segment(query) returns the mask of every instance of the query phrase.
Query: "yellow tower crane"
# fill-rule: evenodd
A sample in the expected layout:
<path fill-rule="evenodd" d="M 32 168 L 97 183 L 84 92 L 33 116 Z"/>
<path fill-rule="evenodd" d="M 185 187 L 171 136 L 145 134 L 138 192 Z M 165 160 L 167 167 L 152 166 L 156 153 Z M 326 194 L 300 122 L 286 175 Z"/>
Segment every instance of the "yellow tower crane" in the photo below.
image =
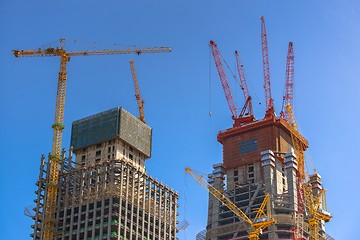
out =
<path fill-rule="evenodd" d="M 58 185 L 59 173 L 59 166 L 61 159 L 60 153 L 62 146 L 62 132 L 64 128 L 64 112 L 66 93 L 67 69 L 67 64 L 72 56 L 89 56 L 104 55 L 127 54 L 157 53 L 167 52 L 171 52 L 171 49 L 167 47 L 139 48 L 118 49 L 112 50 L 92 50 L 70 51 L 66 51 L 63 44 L 62 47 L 55 47 L 57 48 L 50 47 L 45 49 L 27 50 L 13 50 L 14 57 L 60 57 L 60 69 L 58 79 L 56 102 L 56 106 L 54 124 L 52 125 L 53 131 L 52 149 L 48 164 L 49 164 L 49 171 L 47 175 L 48 182 L 46 186 L 46 190 L 47 194 L 45 200 L 45 215 L 43 221 L 43 234 L 41 239 L 48 240 L 54 240 L 55 220 L 55 216 L 57 204 Z M 60 43 L 64 43 L 64 39 L 60 39 Z"/>
<path fill-rule="evenodd" d="M 270 195 L 266 194 L 264 199 L 253 221 L 225 195 L 210 184 L 203 178 L 203 176 L 195 172 L 189 168 L 185 168 L 185 171 L 191 175 L 196 181 L 208 191 L 217 199 L 232 211 L 236 216 L 250 224 L 249 240 L 259 240 L 260 235 L 265 228 L 271 226 L 277 222 L 272 218 L 270 206 Z M 265 214 L 265 206 L 267 210 Z"/>
<path fill-rule="evenodd" d="M 297 124 L 292 108 L 290 104 L 287 104 L 285 107 L 286 113 L 288 117 L 288 120 L 292 129 L 291 134 L 292 141 L 295 152 L 297 156 L 298 165 L 299 177 L 302 180 L 306 179 L 305 178 L 305 161 L 304 152 L 306 148 L 306 147 L 301 140 L 298 127 Z"/>
<path fill-rule="evenodd" d="M 319 193 L 315 197 L 312 188 L 310 182 L 305 182 L 306 178 L 306 172 L 304 166 L 305 162 L 304 153 L 304 145 L 301 143 L 300 138 L 294 135 L 299 131 L 297 124 L 291 105 L 287 103 L 286 108 L 287 114 L 289 118 L 289 122 L 293 130 L 291 134 L 293 144 L 298 158 L 299 172 L 299 179 L 302 185 L 301 186 L 304 194 L 306 207 L 308 211 L 308 222 L 310 230 L 310 240 L 319 240 L 319 225 L 322 220 L 327 222 L 331 220 L 331 215 L 326 211 L 321 208 L 321 200 L 325 198 L 325 189 L 321 189 Z"/>
<path fill-rule="evenodd" d="M 130 60 L 130 63 L 132 75 L 135 91 L 135 96 L 137 101 L 139 113 L 139 119 L 144 123 L 146 123 L 145 119 L 144 110 L 144 101 L 141 97 L 139 87 L 136 73 L 135 69 L 134 62 L 133 60 Z"/>
<path fill-rule="evenodd" d="M 310 239 L 313 240 L 319 240 L 319 226 L 321 221 L 323 221 L 327 222 L 331 220 L 332 216 L 327 211 L 327 210 L 322 209 L 322 200 L 325 200 L 325 188 L 321 189 L 317 196 L 314 196 L 312 189 L 312 187 L 310 183 L 305 183 L 307 184 L 303 184 L 304 193 L 306 201 L 306 205 L 308 210 L 309 220 L 308 220 L 310 231 Z"/>

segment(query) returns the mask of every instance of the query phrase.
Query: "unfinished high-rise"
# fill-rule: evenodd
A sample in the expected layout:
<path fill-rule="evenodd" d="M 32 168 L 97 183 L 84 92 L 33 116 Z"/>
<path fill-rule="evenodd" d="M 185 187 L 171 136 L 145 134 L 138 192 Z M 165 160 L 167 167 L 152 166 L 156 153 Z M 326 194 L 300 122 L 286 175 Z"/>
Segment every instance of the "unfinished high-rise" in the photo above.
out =
<path fill-rule="evenodd" d="M 55 240 L 85 240 L 95 239 L 118 240 L 122 239 L 133 240 L 176 240 L 177 203 L 178 195 L 175 191 L 147 174 L 145 168 L 145 162 L 151 155 L 152 129 L 121 107 L 113 109 L 73 122 L 71 137 L 71 148 L 68 154 L 63 151 L 58 185 L 57 207 L 54 222 L 55 229 L 53 231 Z M 34 223 L 33 227 L 34 231 L 31 235 L 33 240 L 43 240 L 46 195 L 46 186 L 50 184 L 46 173 L 50 171 L 44 155 L 41 159 L 39 181 L 35 184 L 39 187 L 36 192 Z"/>
<path fill-rule="evenodd" d="M 209 176 L 208 182 L 217 189 L 225 193 L 227 197 L 251 219 L 253 220 L 266 194 L 269 194 L 271 198 L 270 203 L 272 216 L 276 223 L 261 232 L 260 239 L 309 239 L 309 221 L 308 212 L 298 173 L 299 163 L 296 155 L 293 150 L 294 146 L 292 137 L 293 129 L 284 118 L 277 118 L 273 115 L 264 119 L 246 123 L 241 125 L 235 123 L 233 127 L 219 133 L 217 138 L 223 147 L 223 162 L 213 165 L 214 170 Z M 209 194 L 207 231 L 206 240 L 248 239 L 251 226 L 237 216 L 225 205 L 211 194 Z M 310 175 L 310 180 L 313 194 L 316 196 L 322 188 L 321 178 L 319 174 Z M 324 223 L 322 220 L 319 227 L 319 239 L 325 239 Z M 298 133 L 297 138 L 306 149 L 309 142 Z M 325 201 L 321 200 L 320 204 L 324 205 Z"/>

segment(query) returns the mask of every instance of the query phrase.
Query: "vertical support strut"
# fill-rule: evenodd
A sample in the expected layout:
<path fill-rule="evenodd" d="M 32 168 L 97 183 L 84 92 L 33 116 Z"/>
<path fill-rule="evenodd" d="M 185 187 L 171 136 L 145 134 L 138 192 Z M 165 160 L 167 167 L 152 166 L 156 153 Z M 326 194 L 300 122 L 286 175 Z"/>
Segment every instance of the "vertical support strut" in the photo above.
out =
<path fill-rule="evenodd" d="M 48 183 L 46 187 L 47 189 L 47 196 L 45 204 L 46 208 L 45 210 L 44 231 L 44 240 L 54 240 L 55 216 L 57 201 L 58 187 L 59 169 L 59 165 L 61 160 L 62 138 L 62 132 L 64 128 L 64 112 L 66 92 L 66 88 L 67 72 L 66 68 L 70 58 L 64 51 L 60 57 L 60 68 L 58 80 L 55 115 L 54 123 L 52 126 L 53 130 L 52 151 L 49 159 L 50 171 L 47 173 Z"/>

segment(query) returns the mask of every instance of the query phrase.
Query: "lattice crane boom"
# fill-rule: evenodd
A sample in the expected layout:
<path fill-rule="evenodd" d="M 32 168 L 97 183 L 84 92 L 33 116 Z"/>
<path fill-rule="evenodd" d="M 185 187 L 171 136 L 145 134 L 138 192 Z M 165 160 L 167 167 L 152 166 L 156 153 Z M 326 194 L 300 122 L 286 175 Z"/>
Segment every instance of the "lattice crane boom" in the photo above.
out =
<path fill-rule="evenodd" d="M 237 111 L 236 107 L 227 78 L 221 59 L 220 53 L 215 42 L 211 40 L 209 45 L 214 59 L 215 64 L 217 68 L 219 76 L 225 95 L 229 108 L 232 114 L 232 119 L 236 119 L 237 117 Z"/>
<path fill-rule="evenodd" d="M 62 47 L 50 47 L 45 49 L 29 50 L 13 50 L 14 57 L 60 57 L 60 69 L 58 77 L 58 82 L 56 100 L 56 105 L 54 123 L 52 126 L 53 130 L 52 150 L 49 159 L 49 173 L 47 173 L 48 183 L 46 186 L 47 195 L 45 199 L 45 216 L 43 220 L 43 240 L 54 240 L 55 216 L 57 205 L 58 184 L 59 174 L 59 167 L 60 161 L 62 161 L 60 153 L 62 146 L 62 132 L 64 128 L 64 114 L 66 94 L 67 70 L 67 64 L 69 61 L 71 56 L 91 56 L 102 55 L 125 54 L 159 53 L 166 52 L 171 52 L 171 49 L 166 47 L 144 48 L 134 48 L 111 50 L 93 50 L 71 51 L 67 51 Z M 64 38 L 59 41 L 62 42 Z"/>
<path fill-rule="evenodd" d="M 239 116 L 242 117 L 246 114 L 251 116 L 255 115 L 253 113 L 253 112 L 251 96 L 250 96 L 246 80 L 246 77 L 243 66 L 241 63 L 238 51 L 235 51 L 236 63 L 237 68 L 239 76 L 240 82 L 240 88 L 242 89 L 244 97 L 245 103 L 243 108 Z M 246 109 L 248 109 L 248 112 L 246 113 Z"/>
<path fill-rule="evenodd" d="M 144 101 L 141 97 L 140 91 L 137 78 L 136 72 L 133 60 L 130 60 L 130 63 L 132 75 L 134 86 L 135 91 L 135 95 L 137 102 L 139 114 L 139 119 L 144 123 L 146 123 L 145 119 L 144 108 Z"/>
<path fill-rule="evenodd" d="M 250 225 L 249 240 L 260 240 L 259 236 L 265 228 L 271 226 L 277 222 L 272 218 L 270 210 L 270 195 L 267 193 L 260 207 L 257 212 L 256 216 L 254 220 L 252 220 L 239 208 L 226 196 L 205 180 L 203 176 L 195 172 L 189 168 L 185 168 L 185 171 L 191 175 L 195 180 L 211 194 L 222 203 L 227 207 L 238 217 L 246 222 Z M 265 214 L 265 207 L 267 208 L 267 212 Z"/>
<path fill-rule="evenodd" d="M 273 98 L 272 100 L 270 81 L 270 71 L 268 55 L 268 46 L 266 28 L 265 21 L 263 16 L 261 16 L 261 32 L 262 52 L 263 71 L 264 73 L 264 85 L 266 104 L 266 110 L 267 114 L 271 113 L 271 115 L 274 111 Z"/>
<path fill-rule="evenodd" d="M 71 51 L 66 51 L 67 56 L 86 56 L 107 55 L 130 54 L 135 54 L 152 53 L 156 53 L 171 52 L 171 48 L 165 47 L 153 47 L 151 48 L 134 48 L 122 49 L 110 50 L 106 49 L 100 50 L 93 50 Z M 51 48 L 32 50 L 13 50 L 13 54 L 17 57 L 44 57 L 61 56 L 65 51 L 64 49 L 60 47 L 55 48 L 49 47 Z"/>
<path fill-rule="evenodd" d="M 293 43 L 289 42 L 287 57 L 286 70 L 285 89 L 285 93 L 283 99 L 283 107 L 285 107 L 285 109 L 283 109 L 284 115 L 283 117 L 291 124 L 294 124 L 289 117 L 286 106 L 289 105 L 293 108 L 293 104 L 294 86 L 294 56 Z"/>

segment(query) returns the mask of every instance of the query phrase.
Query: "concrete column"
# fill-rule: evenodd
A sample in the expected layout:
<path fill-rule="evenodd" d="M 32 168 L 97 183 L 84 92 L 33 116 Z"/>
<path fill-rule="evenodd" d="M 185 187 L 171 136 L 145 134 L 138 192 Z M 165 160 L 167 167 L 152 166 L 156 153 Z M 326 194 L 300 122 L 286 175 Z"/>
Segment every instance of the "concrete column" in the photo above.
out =
<path fill-rule="evenodd" d="M 297 175 L 298 166 L 297 163 L 297 158 L 292 148 L 290 153 L 285 154 L 285 164 L 284 169 L 285 167 L 285 173 L 287 181 L 289 198 L 290 203 L 290 207 L 294 212 L 297 210 L 298 204 L 298 197 L 297 180 L 298 182 Z"/>
<path fill-rule="evenodd" d="M 276 172 L 275 165 L 275 159 L 274 154 L 271 150 L 268 150 L 261 152 L 261 164 L 263 168 L 264 179 L 265 187 L 265 192 L 270 194 L 270 196 L 272 196 L 277 193 L 276 192 L 276 185 L 275 170 Z"/>
<path fill-rule="evenodd" d="M 208 218 L 207 229 L 210 230 L 215 228 L 219 226 L 218 220 L 219 222 L 220 205 L 221 205 L 220 201 L 215 198 L 210 192 L 209 194 L 208 216 Z M 220 191 L 224 191 L 224 185 L 225 177 L 224 179 L 225 171 L 225 170 L 222 164 L 214 164 L 213 167 L 214 169 L 212 173 L 208 175 L 209 178 L 208 183 L 215 187 L 216 189 Z M 218 238 L 215 236 L 207 236 L 206 239 L 212 240 L 216 240 Z"/>
<path fill-rule="evenodd" d="M 261 152 L 261 164 L 263 168 L 264 180 L 265 188 L 265 192 L 270 194 L 271 198 L 270 202 L 272 205 L 272 200 L 277 191 L 276 192 L 277 187 L 276 178 L 276 170 L 274 153 L 270 150 L 266 150 L 266 151 Z M 268 239 L 276 240 L 279 238 L 278 237 L 276 233 L 276 226 L 270 226 L 269 228 Z"/>

